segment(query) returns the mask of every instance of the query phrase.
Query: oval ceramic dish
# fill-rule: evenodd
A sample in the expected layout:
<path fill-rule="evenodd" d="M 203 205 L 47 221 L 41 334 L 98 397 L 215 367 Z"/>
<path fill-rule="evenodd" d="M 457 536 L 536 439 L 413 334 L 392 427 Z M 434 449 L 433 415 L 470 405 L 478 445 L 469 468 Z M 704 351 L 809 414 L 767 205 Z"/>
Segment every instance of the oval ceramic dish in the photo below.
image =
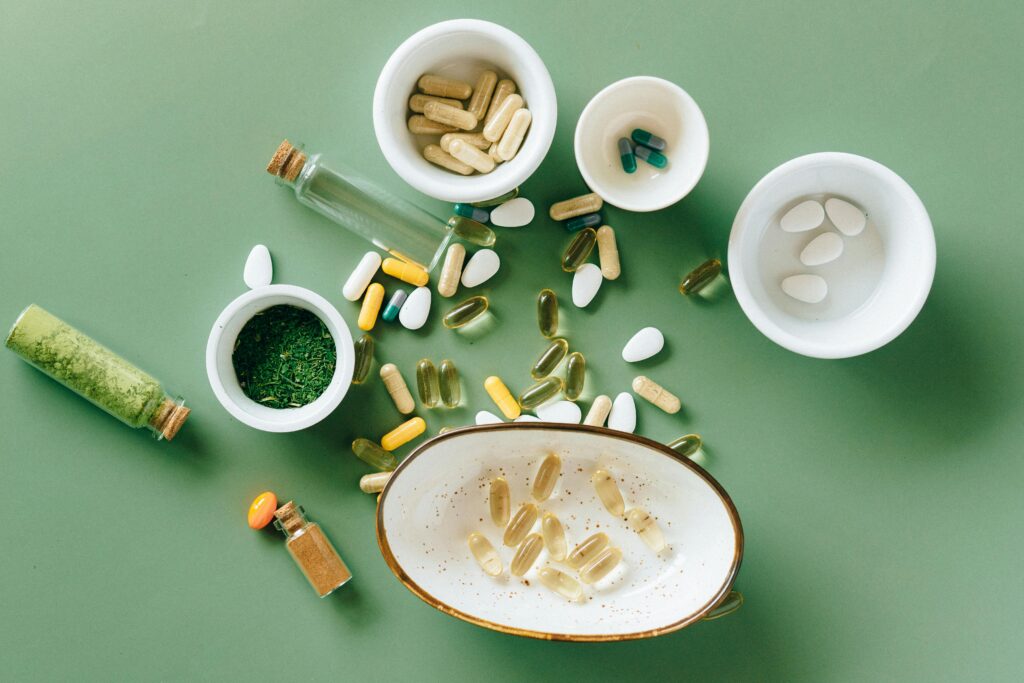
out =
<path fill-rule="evenodd" d="M 613 641 L 646 638 L 675 631 L 699 620 L 720 616 L 741 604 L 742 596 L 730 591 L 742 560 L 743 534 L 738 514 L 727 493 L 703 469 L 663 445 L 638 436 L 596 427 L 539 423 L 514 423 L 463 428 L 426 441 L 398 467 L 381 495 L 377 515 L 377 539 L 388 566 L 405 586 L 431 606 L 465 621 L 497 631 L 542 639 L 576 641 Z M 513 511 L 530 499 L 530 486 L 541 459 L 551 451 L 562 457 L 562 473 L 550 498 L 538 506 L 561 517 L 570 548 L 597 530 L 604 531 L 623 552 L 623 561 L 609 576 L 586 590 L 588 599 L 572 604 L 539 584 L 538 569 L 551 565 L 576 576 L 566 565 L 548 560 L 546 550 L 522 579 L 510 577 L 508 569 L 514 549 L 501 546 L 502 531 L 489 518 L 487 498 L 490 478 L 501 475 L 509 482 Z M 670 547 L 656 556 L 626 524 L 603 509 L 590 483 L 591 473 L 600 466 L 616 476 L 628 508 L 641 505 L 656 517 Z M 485 574 L 471 556 L 465 539 L 470 532 L 482 532 L 499 550 L 505 569 L 497 579 Z"/>

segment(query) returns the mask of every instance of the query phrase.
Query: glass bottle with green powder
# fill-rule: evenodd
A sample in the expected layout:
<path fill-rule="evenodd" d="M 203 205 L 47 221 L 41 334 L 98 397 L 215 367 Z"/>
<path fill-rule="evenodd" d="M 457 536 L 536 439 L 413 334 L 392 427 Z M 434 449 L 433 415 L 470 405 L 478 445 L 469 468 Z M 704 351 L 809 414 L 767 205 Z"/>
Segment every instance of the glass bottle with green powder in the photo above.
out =
<path fill-rule="evenodd" d="M 6 340 L 6 346 L 17 353 L 27 362 L 133 428 L 147 427 L 159 439 L 172 440 L 190 413 L 183 400 L 168 394 L 159 381 L 86 335 L 33 303 L 24 310 L 14 324 Z"/>

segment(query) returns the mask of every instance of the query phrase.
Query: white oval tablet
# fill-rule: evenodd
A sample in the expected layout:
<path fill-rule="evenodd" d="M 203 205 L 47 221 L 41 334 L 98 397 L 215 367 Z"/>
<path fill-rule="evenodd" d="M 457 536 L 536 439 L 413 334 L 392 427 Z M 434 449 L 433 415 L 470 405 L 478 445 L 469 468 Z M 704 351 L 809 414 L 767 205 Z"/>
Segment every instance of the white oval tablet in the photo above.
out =
<path fill-rule="evenodd" d="M 821 276 L 810 274 L 800 274 L 785 278 L 781 284 L 782 290 L 791 297 L 800 301 L 808 303 L 819 303 L 826 297 L 828 290 L 826 281 Z"/>
<path fill-rule="evenodd" d="M 431 300 L 431 290 L 426 287 L 418 287 L 409 295 L 399 311 L 399 321 L 406 328 L 412 330 L 416 330 L 420 328 L 425 324 L 430 310 Z"/>
<path fill-rule="evenodd" d="M 352 272 L 344 284 L 342 292 L 344 297 L 350 301 L 357 301 L 362 295 L 383 261 L 378 252 L 367 252 Z"/>
<path fill-rule="evenodd" d="M 800 254 L 800 259 L 803 264 L 809 266 L 823 265 L 836 259 L 842 254 L 844 246 L 843 239 L 835 232 L 826 232 L 816 237 L 807 244 Z"/>
<path fill-rule="evenodd" d="M 806 200 L 791 208 L 780 220 L 780 228 L 787 232 L 803 232 L 816 228 L 821 225 L 825 217 L 825 211 L 821 203 L 815 200 Z"/>
<path fill-rule="evenodd" d="M 485 282 L 496 274 L 500 267 L 500 258 L 494 250 L 488 249 L 481 249 L 474 254 L 465 265 L 462 273 L 461 284 L 467 288 L 477 286 Z"/>
<path fill-rule="evenodd" d="M 570 401 L 564 400 L 550 402 L 536 408 L 537 415 L 540 420 L 546 422 L 553 422 L 575 424 L 580 424 L 582 417 L 582 411 L 578 405 Z"/>
<path fill-rule="evenodd" d="M 243 274 L 244 282 L 250 289 L 267 286 L 272 282 L 272 262 L 270 253 L 266 245 L 258 244 L 253 247 L 245 263 Z"/>
<path fill-rule="evenodd" d="M 664 346 L 664 337 L 661 331 L 655 327 L 646 327 L 637 332 L 626 344 L 622 352 L 622 358 L 628 362 L 637 362 L 650 358 L 662 350 Z"/>
<path fill-rule="evenodd" d="M 488 411 L 483 410 L 476 413 L 475 418 L 475 425 L 495 424 L 499 424 L 505 421 L 494 414 Z"/>
<path fill-rule="evenodd" d="M 512 421 L 517 422 L 541 422 L 540 418 L 529 414 L 524 413 Z"/>
<path fill-rule="evenodd" d="M 502 204 L 491 211 L 490 216 L 490 221 L 493 225 L 501 227 L 521 227 L 529 224 L 535 216 L 535 207 L 527 198 L 519 197 Z"/>
<path fill-rule="evenodd" d="M 586 263 L 579 267 L 575 272 L 572 285 L 572 298 L 574 305 L 580 308 L 584 308 L 594 299 L 600 288 L 603 280 L 603 276 L 599 267 L 591 263 Z"/>
<path fill-rule="evenodd" d="M 866 226 L 866 214 L 860 209 L 847 201 L 833 197 L 826 200 L 825 205 L 825 210 L 829 218 L 839 231 L 848 236 L 855 236 L 860 234 Z"/>
<path fill-rule="evenodd" d="M 636 425 L 636 406 L 632 395 L 627 392 L 622 392 L 616 396 L 613 401 L 611 410 L 608 416 L 607 423 L 608 428 L 631 433 L 635 431 Z"/>

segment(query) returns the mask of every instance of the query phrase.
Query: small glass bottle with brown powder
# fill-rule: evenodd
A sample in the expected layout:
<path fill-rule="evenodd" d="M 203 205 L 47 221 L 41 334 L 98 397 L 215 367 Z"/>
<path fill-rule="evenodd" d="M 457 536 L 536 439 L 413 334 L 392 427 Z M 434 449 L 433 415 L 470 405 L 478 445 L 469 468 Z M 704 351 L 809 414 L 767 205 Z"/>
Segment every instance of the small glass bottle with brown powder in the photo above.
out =
<path fill-rule="evenodd" d="M 286 546 L 313 588 L 321 598 L 332 593 L 351 579 L 351 573 L 319 525 L 308 521 L 301 506 L 289 501 L 275 511 L 275 526 L 287 536 Z"/>

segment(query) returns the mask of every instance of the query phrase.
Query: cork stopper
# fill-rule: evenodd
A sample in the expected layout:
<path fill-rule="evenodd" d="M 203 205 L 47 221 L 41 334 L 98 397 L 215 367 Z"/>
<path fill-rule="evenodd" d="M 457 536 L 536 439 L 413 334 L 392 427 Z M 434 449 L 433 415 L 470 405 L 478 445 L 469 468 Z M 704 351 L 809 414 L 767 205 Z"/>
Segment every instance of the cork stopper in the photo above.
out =
<path fill-rule="evenodd" d="M 266 168 L 267 172 L 290 182 L 295 181 L 305 164 L 307 157 L 303 152 L 295 147 L 286 139 L 280 144 Z"/>
<path fill-rule="evenodd" d="M 184 402 L 178 402 L 166 397 L 151 419 L 149 424 L 161 437 L 169 441 L 173 439 L 190 414 L 190 409 L 184 406 Z"/>
<path fill-rule="evenodd" d="M 300 529 L 306 524 L 302 511 L 293 501 L 289 501 L 275 511 L 275 516 L 278 522 L 278 527 L 290 536 Z"/>

